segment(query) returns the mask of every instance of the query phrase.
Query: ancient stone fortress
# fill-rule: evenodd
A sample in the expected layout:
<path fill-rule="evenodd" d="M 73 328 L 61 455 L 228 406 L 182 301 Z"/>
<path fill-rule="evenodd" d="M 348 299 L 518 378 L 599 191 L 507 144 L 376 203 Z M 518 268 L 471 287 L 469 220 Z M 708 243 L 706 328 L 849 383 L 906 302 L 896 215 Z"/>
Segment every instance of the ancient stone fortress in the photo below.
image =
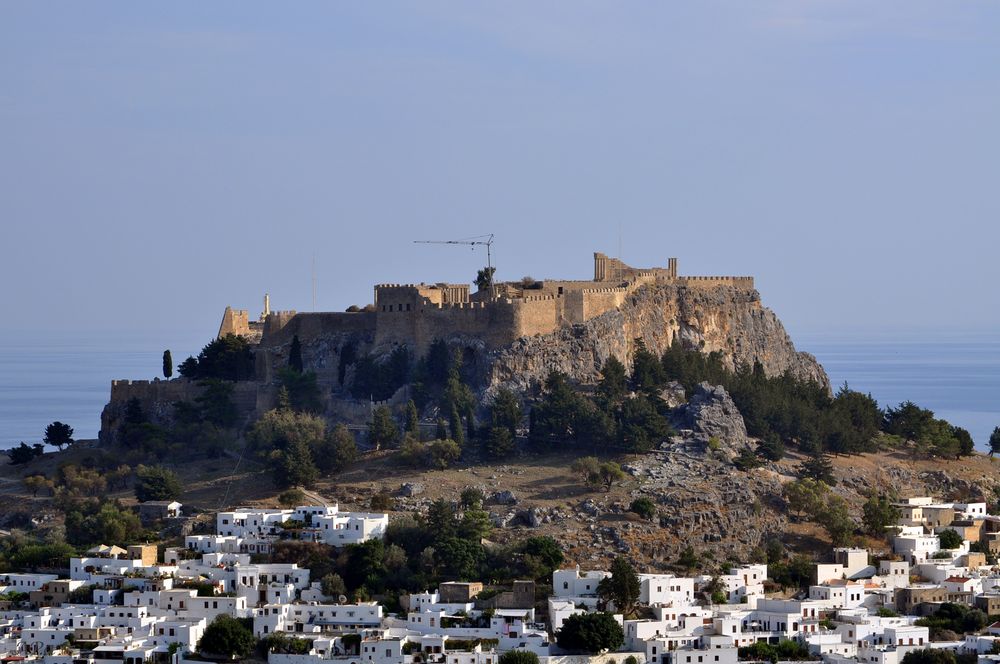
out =
<path fill-rule="evenodd" d="M 472 293 L 468 284 L 376 284 L 373 304 L 343 312 L 272 311 L 266 297 L 262 314 L 252 321 L 247 311 L 227 307 L 217 334 L 245 335 L 253 345 L 256 379 L 235 384 L 233 396 L 239 411 L 250 421 L 276 404 L 280 371 L 287 367 L 293 339 L 299 337 L 304 368 L 317 376 L 326 415 L 341 421 L 364 423 L 370 415 L 370 403 L 352 398 L 355 374 L 362 359 L 388 360 L 394 350 L 405 346 L 412 360 L 424 355 L 435 339 L 442 339 L 462 355 L 463 379 L 485 392 L 502 386 L 527 394 L 542 384 L 550 371 L 557 370 L 584 384 L 596 380 L 605 361 L 613 356 L 628 364 L 639 338 L 656 355 L 678 342 L 690 349 L 721 353 L 724 366 L 761 364 L 767 375 L 791 374 L 828 386 L 826 374 L 812 356 L 797 351 L 776 314 L 762 305 L 752 277 L 720 276 L 679 276 L 676 258 L 668 259 L 666 267 L 638 269 L 596 252 L 592 280 L 532 280 L 501 282 Z M 110 402 L 102 415 L 102 438 L 112 435 L 129 398 L 138 398 L 157 420 L 169 421 L 175 401 L 196 399 L 203 389 L 198 383 L 181 378 L 167 381 L 113 381 Z M 391 405 L 405 405 L 405 387 L 390 399 Z"/>
<path fill-rule="evenodd" d="M 247 311 L 226 307 L 219 333 L 244 335 L 266 347 L 285 345 L 295 334 L 302 340 L 324 334 L 361 334 L 370 337 L 374 349 L 386 349 L 396 345 L 406 345 L 418 355 L 422 355 L 435 339 L 459 336 L 480 340 L 488 350 L 505 346 L 522 337 L 549 334 L 560 328 L 584 323 L 621 306 L 636 289 L 649 284 L 672 284 L 698 289 L 728 286 L 749 290 L 754 288 L 753 277 L 723 276 L 678 276 L 676 258 L 669 258 L 665 268 L 638 269 L 600 253 L 595 253 L 593 280 L 529 280 L 495 283 L 492 288 L 471 293 L 468 284 L 379 284 L 374 287 L 374 305 L 357 312 L 297 313 L 293 311 L 271 312 L 266 298 L 264 311 L 258 321 L 250 321 Z"/>

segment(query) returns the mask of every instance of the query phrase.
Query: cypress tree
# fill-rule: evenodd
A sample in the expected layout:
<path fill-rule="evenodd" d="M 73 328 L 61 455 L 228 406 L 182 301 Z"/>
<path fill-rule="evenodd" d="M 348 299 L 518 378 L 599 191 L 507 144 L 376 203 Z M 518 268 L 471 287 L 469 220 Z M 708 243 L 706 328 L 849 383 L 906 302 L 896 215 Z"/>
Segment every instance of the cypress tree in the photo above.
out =
<path fill-rule="evenodd" d="M 464 438 L 465 438 L 460 414 L 457 405 L 453 404 L 451 410 L 449 426 L 452 440 L 460 445 L 464 445 Z"/>
<path fill-rule="evenodd" d="M 294 335 L 291 344 L 289 355 L 289 367 L 298 373 L 302 373 L 303 369 L 303 362 L 301 350 L 301 344 L 297 335 Z"/>
<path fill-rule="evenodd" d="M 408 433 L 418 433 L 419 429 L 419 414 L 415 402 L 411 399 L 407 401 L 406 410 L 406 422 L 405 431 Z"/>
<path fill-rule="evenodd" d="M 162 366 L 163 376 L 168 379 L 172 377 L 173 373 L 173 364 L 172 360 L 171 351 L 168 349 L 164 351 L 162 359 Z"/>
<path fill-rule="evenodd" d="M 439 418 L 437 421 L 436 432 L 436 439 L 443 440 L 448 438 L 448 434 L 446 424 L 443 419 Z"/>
<path fill-rule="evenodd" d="M 472 441 L 476 436 L 474 409 L 470 403 L 466 411 L 467 438 Z"/>

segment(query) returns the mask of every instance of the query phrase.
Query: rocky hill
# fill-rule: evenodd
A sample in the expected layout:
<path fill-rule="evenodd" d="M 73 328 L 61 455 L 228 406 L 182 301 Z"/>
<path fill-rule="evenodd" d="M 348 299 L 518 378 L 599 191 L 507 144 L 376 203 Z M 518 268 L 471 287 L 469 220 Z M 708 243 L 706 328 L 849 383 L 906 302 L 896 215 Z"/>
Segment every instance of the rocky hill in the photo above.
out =
<path fill-rule="evenodd" d="M 720 351 L 728 368 L 759 362 L 767 374 L 773 376 L 789 372 L 798 378 L 829 386 L 829 381 L 822 367 L 812 355 L 797 351 L 778 317 L 763 305 L 757 290 L 723 286 L 707 289 L 693 289 L 677 284 L 650 284 L 637 289 L 621 307 L 579 325 L 562 328 L 551 334 L 522 338 L 489 354 L 489 385 L 503 385 L 522 391 L 542 382 L 550 370 L 558 370 L 584 383 L 595 381 L 600 368 L 611 355 L 623 360 L 631 356 L 635 339 L 642 339 L 649 350 L 660 355 L 677 339 L 687 348 L 709 352 Z"/>

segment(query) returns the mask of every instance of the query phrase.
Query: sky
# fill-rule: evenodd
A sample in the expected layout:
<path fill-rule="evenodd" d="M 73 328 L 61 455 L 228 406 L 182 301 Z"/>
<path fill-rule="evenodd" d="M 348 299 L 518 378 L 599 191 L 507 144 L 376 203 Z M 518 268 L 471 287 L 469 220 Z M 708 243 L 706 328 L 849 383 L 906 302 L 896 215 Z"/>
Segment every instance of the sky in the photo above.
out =
<path fill-rule="evenodd" d="M 1000 4 L 992 1 L 746 0 L 669 2 L 169 2 L 171 3 L 0 1 L 0 280 L 4 287 L 0 332 L 113 331 L 155 335 L 177 329 L 211 338 L 227 304 L 258 314 L 265 291 L 275 309 L 311 310 L 314 262 L 317 311 L 370 303 L 375 282 L 470 281 L 486 260 L 482 249 L 412 243 L 495 234 L 494 257 L 500 279 L 589 278 L 594 250 L 616 255 L 638 267 L 661 265 L 676 255 L 682 274 L 748 274 L 794 335 L 994 333 L 1000 323 L 997 247 L 1000 242 Z"/>

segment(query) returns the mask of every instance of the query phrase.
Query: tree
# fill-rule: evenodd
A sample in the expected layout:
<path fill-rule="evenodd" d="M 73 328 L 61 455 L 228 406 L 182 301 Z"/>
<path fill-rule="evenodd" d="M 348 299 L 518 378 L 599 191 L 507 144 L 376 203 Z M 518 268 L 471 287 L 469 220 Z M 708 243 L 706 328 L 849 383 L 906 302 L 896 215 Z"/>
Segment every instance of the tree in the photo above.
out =
<path fill-rule="evenodd" d="M 436 538 L 445 538 L 455 536 L 457 532 L 457 524 L 458 526 L 457 514 L 453 505 L 447 500 L 440 498 L 431 503 L 428 510 L 427 521 L 428 531 L 435 534 Z"/>
<path fill-rule="evenodd" d="M 368 437 L 369 443 L 373 445 L 376 450 L 380 449 L 384 446 L 389 447 L 395 445 L 399 439 L 399 431 L 388 407 L 384 406 L 378 406 L 373 412 L 372 422 L 369 425 Z"/>
<path fill-rule="evenodd" d="M 489 407 L 490 417 L 490 423 L 492 427 L 502 427 L 507 429 L 513 438 L 515 435 L 523 417 L 523 412 L 519 398 L 511 389 L 501 388 L 496 391 Z"/>
<path fill-rule="evenodd" d="M 946 529 L 939 533 L 939 538 L 941 549 L 947 550 L 951 550 L 960 548 L 963 542 L 962 538 L 954 529 Z"/>
<path fill-rule="evenodd" d="M 597 588 L 598 595 L 605 601 L 610 601 L 614 603 L 615 609 L 620 611 L 626 616 L 630 615 L 640 594 L 640 580 L 633 566 L 623 556 L 617 556 L 611 566 L 611 576 L 603 578 Z"/>
<path fill-rule="evenodd" d="M 800 464 L 799 469 L 800 474 L 805 478 L 810 478 L 824 483 L 830 486 L 836 486 L 836 480 L 833 474 L 833 468 L 832 463 L 827 455 L 822 452 L 808 458 Z"/>
<path fill-rule="evenodd" d="M 188 358 L 178 368 L 181 376 L 192 379 L 214 379 L 231 381 L 252 380 L 255 374 L 255 361 L 248 339 L 242 336 L 229 334 L 223 337 L 212 340 L 204 347 L 197 357 Z"/>
<path fill-rule="evenodd" d="M 220 614 L 206 627 L 202 636 L 198 643 L 198 649 L 200 653 L 216 655 L 223 655 L 238 659 L 245 659 L 253 652 L 256 642 L 252 629 L 246 624 L 247 619 L 241 620 L 225 614 Z"/>
<path fill-rule="evenodd" d="M 564 561 L 564 555 L 558 543 L 550 536 L 535 536 L 523 541 L 521 545 L 521 550 L 527 561 L 537 563 L 537 568 L 541 573 L 537 578 L 551 579 L 552 572 L 559 568 Z"/>
<path fill-rule="evenodd" d="M 455 441 L 446 439 L 430 441 L 426 446 L 427 465 L 431 467 L 443 470 L 447 468 L 461 457 L 461 446 Z"/>
<path fill-rule="evenodd" d="M 137 500 L 141 502 L 150 501 L 176 500 L 182 494 L 183 488 L 179 478 L 174 472 L 161 466 L 145 466 L 141 465 L 136 468 L 136 479 L 134 489 Z"/>
<path fill-rule="evenodd" d="M 614 484 L 624 479 L 626 476 L 620 465 L 614 462 L 606 462 L 600 465 L 599 470 L 600 480 L 606 491 L 610 491 Z"/>
<path fill-rule="evenodd" d="M 487 455 L 493 459 L 501 459 L 509 457 L 516 449 L 514 439 L 509 429 L 505 427 L 494 426 L 490 428 L 484 443 L 484 449 Z"/>
<path fill-rule="evenodd" d="M 700 566 L 700 559 L 692 546 L 688 545 L 681 553 L 676 562 L 677 565 L 688 573 Z"/>
<path fill-rule="evenodd" d="M 643 496 L 633 500 L 629 508 L 630 511 L 637 514 L 643 518 L 651 521 L 656 515 L 656 507 L 652 500 L 647 497 Z"/>
<path fill-rule="evenodd" d="M 779 435 L 773 432 L 764 436 L 764 439 L 757 445 L 756 453 L 760 456 L 771 461 L 779 461 L 785 456 L 785 447 L 784 443 Z"/>
<path fill-rule="evenodd" d="M 644 395 L 638 395 L 633 398 L 625 399 L 622 403 L 620 415 L 621 422 L 620 431 L 620 437 L 622 448 L 630 452 L 638 453 L 647 452 L 670 435 L 671 429 L 667 421 L 657 410 L 650 399 Z M 659 367 L 659 362 L 653 357 L 654 366 Z"/>
<path fill-rule="evenodd" d="M 871 535 L 879 535 L 883 536 L 887 534 L 886 529 L 897 524 L 900 517 L 900 510 L 894 506 L 889 496 L 872 493 L 868 497 L 862 508 L 862 524 L 866 532 Z"/>
<path fill-rule="evenodd" d="M 492 267 L 486 267 L 477 271 L 477 275 L 474 282 L 480 291 L 486 291 L 491 289 L 496 268 Z"/>
<path fill-rule="evenodd" d="M 408 433 L 419 434 L 419 415 L 418 410 L 414 401 L 411 399 L 407 401 L 406 408 L 406 419 L 405 432 Z"/>
<path fill-rule="evenodd" d="M 173 374 L 173 362 L 171 352 L 168 348 L 163 352 L 162 361 L 162 373 L 165 378 L 170 379 Z"/>
<path fill-rule="evenodd" d="M 577 474 L 585 484 L 595 486 L 600 484 L 601 480 L 600 474 L 601 464 L 597 457 L 591 456 L 587 456 L 576 459 L 571 465 L 570 470 Z"/>
<path fill-rule="evenodd" d="M 339 574 L 331 573 L 324 576 L 321 580 L 321 590 L 326 597 L 337 599 L 340 595 L 346 595 L 347 591 L 343 578 Z"/>
<path fill-rule="evenodd" d="M 627 393 L 628 385 L 625 367 L 619 359 L 612 355 L 605 362 L 601 370 L 601 378 L 597 390 L 598 394 L 607 405 L 614 406 L 621 403 Z"/>
<path fill-rule="evenodd" d="M 845 499 L 837 495 L 829 495 L 823 507 L 814 519 L 820 525 L 825 529 L 830 537 L 834 547 L 840 547 L 848 545 L 854 533 L 856 526 L 850 514 L 849 508 Z"/>
<path fill-rule="evenodd" d="M 803 478 L 785 484 L 782 490 L 782 495 L 788 505 L 789 509 L 797 513 L 800 517 L 804 514 L 812 518 L 821 511 L 826 502 L 826 497 L 829 492 L 829 487 L 823 482 L 810 478 Z"/>
<path fill-rule="evenodd" d="M 952 425 L 951 430 L 952 435 L 958 443 L 958 447 L 957 456 L 969 456 L 975 453 L 975 443 L 970 433 L 964 428 Z"/>
<path fill-rule="evenodd" d="M 651 393 L 659 389 L 665 381 L 665 375 L 663 367 L 660 361 L 655 355 L 648 351 L 643 340 L 639 338 L 634 340 L 635 350 L 633 356 L 633 364 L 631 381 L 633 389 L 637 391 L 645 391 Z"/>
<path fill-rule="evenodd" d="M 500 655 L 498 660 L 498 664 L 539 664 L 539 658 L 537 654 L 531 651 L 523 650 L 509 650 Z"/>
<path fill-rule="evenodd" d="M 989 439 L 989 447 L 990 451 L 989 453 L 991 457 L 996 453 L 1000 452 L 1000 426 L 994 427 L 994 429 Z"/>
<path fill-rule="evenodd" d="M 314 371 L 303 372 L 297 371 L 290 367 L 284 367 L 277 372 L 281 383 L 281 387 L 287 395 L 287 403 L 284 407 L 291 408 L 295 410 L 317 414 L 322 412 L 324 406 L 317 380 L 317 375 Z"/>
<path fill-rule="evenodd" d="M 463 515 L 459 527 L 459 535 L 463 538 L 470 541 L 477 542 L 489 536 L 493 526 L 489 513 L 479 508 L 472 508 L 466 510 Z"/>
<path fill-rule="evenodd" d="M 319 474 L 309 447 L 305 441 L 297 439 L 289 441 L 283 448 L 272 451 L 270 458 L 272 465 L 272 475 L 275 485 L 282 489 L 296 486 L 310 487 L 314 482 Z"/>
<path fill-rule="evenodd" d="M 463 446 L 465 437 L 461 418 L 457 404 L 453 402 L 451 408 L 449 420 L 449 427 L 451 435 L 451 439 L 460 446 Z"/>
<path fill-rule="evenodd" d="M 201 382 L 205 389 L 196 399 L 199 408 L 203 419 L 221 428 L 232 428 L 237 424 L 238 412 L 232 397 L 234 389 L 233 383 L 217 379 L 207 379 Z"/>
<path fill-rule="evenodd" d="M 318 469 L 324 473 L 338 472 L 343 470 L 357 459 L 358 451 L 355 437 L 344 424 L 339 424 L 325 436 L 322 443 L 317 446 L 315 456 Z"/>
<path fill-rule="evenodd" d="M 32 495 L 36 496 L 41 489 L 47 488 L 51 488 L 52 484 L 44 475 L 37 474 L 35 475 L 31 475 L 24 478 L 23 482 L 28 489 L 32 491 Z"/>
<path fill-rule="evenodd" d="M 580 651 L 595 654 L 608 650 L 615 650 L 621 646 L 624 641 L 624 633 L 621 627 L 610 613 L 603 612 L 575 614 L 567 618 L 560 629 L 556 634 L 557 643 L 560 648 L 571 651 Z"/>
<path fill-rule="evenodd" d="M 71 444 L 73 441 L 72 437 L 74 432 L 73 428 L 67 424 L 62 423 L 58 421 L 55 421 L 46 426 L 44 437 L 44 443 L 57 447 L 61 452 L 63 446 Z"/>
<path fill-rule="evenodd" d="M 305 499 L 305 494 L 300 488 L 291 488 L 280 493 L 277 497 L 278 502 L 283 506 L 287 508 L 292 508 L 299 505 L 302 505 Z"/>
<path fill-rule="evenodd" d="M 298 335 L 293 335 L 293 337 L 290 345 L 288 367 L 293 371 L 299 373 L 303 373 L 303 362 L 301 344 Z"/>
<path fill-rule="evenodd" d="M 41 456 L 44 452 L 44 447 L 40 444 L 35 444 L 30 446 L 23 442 L 17 446 L 7 450 L 7 454 L 10 459 L 10 464 L 15 465 L 27 463 L 37 457 Z"/>

